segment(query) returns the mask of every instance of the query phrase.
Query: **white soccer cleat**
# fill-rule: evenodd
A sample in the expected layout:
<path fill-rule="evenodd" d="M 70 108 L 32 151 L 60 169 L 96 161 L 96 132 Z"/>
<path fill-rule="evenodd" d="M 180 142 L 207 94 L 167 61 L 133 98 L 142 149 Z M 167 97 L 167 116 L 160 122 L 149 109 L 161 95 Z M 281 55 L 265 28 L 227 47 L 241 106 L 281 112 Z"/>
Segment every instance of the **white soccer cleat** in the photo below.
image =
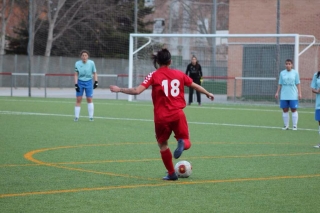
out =
<path fill-rule="evenodd" d="M 297 130 L 297 126 L 293 126 L 292 130 Z"/>
<path fill-rule="evenodd" d="M 287 126 L 285 126 L 281 129 L 284 130 L 289 130 L 289 127 Z"/>
<path fill-rule="evenodd" d="M 315 148 L 320 148 L 320 144 L 319 144 L 315 146 L 313 147 Z"/>

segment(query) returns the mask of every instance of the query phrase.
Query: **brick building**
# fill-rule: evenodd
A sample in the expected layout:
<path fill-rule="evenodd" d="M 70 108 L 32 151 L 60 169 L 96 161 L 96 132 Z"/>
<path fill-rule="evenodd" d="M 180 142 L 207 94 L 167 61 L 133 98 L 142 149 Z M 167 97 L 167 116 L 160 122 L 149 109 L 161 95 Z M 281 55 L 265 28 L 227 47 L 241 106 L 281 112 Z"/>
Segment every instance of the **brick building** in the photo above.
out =
<path fill-rule="evenodd" d="M 229 34 L 277 34 L 277 8 L 279 12 L 279 33 L 284 34 L 314 35 L 318 40 L 320 37 L 320 9 L 319 11 L 320 1 L 316 0 L 309 0 L 303 1 L 299 0 L 259 0 L 255 1 L 245 0 L 229 0 Z M 303 95 L 303 98 L 307 99 L 311 99 L 312 94 L 309 87 L 311 75 L 319 69 L 317 62 L 319 58 L 318 49 L 318 44 L 308 50 L 299 57 L 299 68 L 294 68 L 299 71 L 300 75 Z M 229 55 L 228 68 L 228 76 L 244 76 L 244 67 L 243 60 L 238 60 L 243 57 L 233 56 Z M 244 88 L 240 81 L 234 89 L 232 84 L 228 84 L 228 96 L 235 90 L 241 92 Z M 311 43 L 313 39 L 308 39 L 300 38 L 300 51 L 307 47 L 305 46 Z M 280 63 L 280 70 L 284 68 L 284 61 L 286 57 L 285 51 L 280 51 L 282 55 Z M 273 72 L 275 73 L 273 77 L 278 77 L 279 69 L 276 68 L 275 72 L 265 67 L 258 67 L 268 72 Z M 268 58 L 268 55 L 262 55 L 263 58 Z M 229 51 L 229 53 L 233 53 L 237 51 Z M 262 62 L 265 59 L 259 58 Z M 280 3 L 278 8 L 278 1 Z M 237 54 L 244 54 L 242 52 Z M 271 77 L 271 75 L 267 75 L 266 76 Z"/>

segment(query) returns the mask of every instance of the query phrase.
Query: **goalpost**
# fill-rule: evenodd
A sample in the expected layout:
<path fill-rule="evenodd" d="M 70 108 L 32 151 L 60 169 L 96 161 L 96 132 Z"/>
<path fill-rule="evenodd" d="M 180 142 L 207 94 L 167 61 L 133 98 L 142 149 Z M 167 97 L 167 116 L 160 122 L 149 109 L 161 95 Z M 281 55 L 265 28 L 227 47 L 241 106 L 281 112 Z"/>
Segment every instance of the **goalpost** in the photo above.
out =
<path fill-rule="evenodd" d="M 140 84 L 144 77 L 149 73 L 155 70 L 150 59 L 151 54 L 165 47 L 171 52 L 172 58 L 172 68 L 178 69 L 184 72 L 188 63 L 190 63 L 192 54 L 196 56 L 202 68 L 204 81 L 203 86 L 214 94 L 221 95 L 221 101 L 246 101 L 275 102 L 274 95 L 276 89 L 279 72 L 285 68 L 285 60 L 289 58 L 293 60 L 295 69 L 299 72 L 301 79 L 306 79 L 304 84 L 308 85 L 307 79 L 311 78 L 313 73 L 317 71 L 318 63 L 318 45 L 316 45 L 316 38 L 312 35 L 286 34 L 130 34 L 128 77 L 128 87 L 132 87 Z M 312 99 L 306 90 L 303 96 L 307 99 Z M 138 101 L 138 97 L 128 95 L 128 101 L 132 101 L 134 97 Z"/>

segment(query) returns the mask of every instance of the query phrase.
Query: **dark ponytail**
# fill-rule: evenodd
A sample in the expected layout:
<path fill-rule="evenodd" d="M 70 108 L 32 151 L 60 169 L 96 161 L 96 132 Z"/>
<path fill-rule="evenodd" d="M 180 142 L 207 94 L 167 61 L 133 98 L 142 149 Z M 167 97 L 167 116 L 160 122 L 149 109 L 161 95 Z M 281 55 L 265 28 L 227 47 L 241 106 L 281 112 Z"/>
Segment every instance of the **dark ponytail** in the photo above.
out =
<path fill-rule="evenodd" d="M 153 64 L 156 69 L 158 68 L 157 63 L 160 66 L 165 65 L 169 65 L 171 61 L 171 55 L 169 51 L 165 48 L 161 49 L 163 50 L 158 51 L 156 55 L 154 53 L 151 57 L 153 61 Z"/>
<path fill-rule="evenodd" d="M 318 79 L 320 75 L 320 71 L 318 71 L 317 73 L 317 77 Z"/>
<path fill-rule="evenodd" d="M 153 60 L 153 64 L 156 69 L 158 68 L 157 65 L 157 55 L 153 54 L 152 53 L 151 59 Z"/>

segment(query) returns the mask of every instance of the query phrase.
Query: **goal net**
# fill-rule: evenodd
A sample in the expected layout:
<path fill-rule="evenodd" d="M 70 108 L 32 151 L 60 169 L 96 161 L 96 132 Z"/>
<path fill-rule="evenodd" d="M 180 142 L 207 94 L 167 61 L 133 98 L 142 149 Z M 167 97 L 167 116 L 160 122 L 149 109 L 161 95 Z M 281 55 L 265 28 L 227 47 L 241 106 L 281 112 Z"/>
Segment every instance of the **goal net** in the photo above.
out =
<path fill-rule="evenodd" d="M 128 87 L 136 86 L 140 84 L 146 75 L 155 70 L 151 60 L 151 54 L 163 48 L 167 48 L 171 52 L 172 58 L 172 63 L 171 67 L 185 72 L 187 66 L 191 61 L 193 55 L 197 57 L 198 61 L 202 68 L 203 76 L 202 86 L 215 95 L 215 102 L 238 102 L 259 103 L 263 104 L 268 103 L 277 103 L 274 97 L 277 88 L 279 73 L 285 69 L 285 59 L 292 59 L 294 64 L 294 69 L 298 70 L 301 79 L 302 93 L 305 102 L 311 101 L 313 97 L 310 88 L 310 83 L 312 76 L 318 69 L 318 44 L 315 37 L 311 35 L 285 34 L 130 34 L 128 82 Z M 128 96 L 128 101 L 137 100 L 151 100 L 151 88 L 138 96 Z M 202 103 L 208 102 L 205 96 L 202 96 Z M 188 94 L 188 88 L 186 88 L 186 99 Z"/>

